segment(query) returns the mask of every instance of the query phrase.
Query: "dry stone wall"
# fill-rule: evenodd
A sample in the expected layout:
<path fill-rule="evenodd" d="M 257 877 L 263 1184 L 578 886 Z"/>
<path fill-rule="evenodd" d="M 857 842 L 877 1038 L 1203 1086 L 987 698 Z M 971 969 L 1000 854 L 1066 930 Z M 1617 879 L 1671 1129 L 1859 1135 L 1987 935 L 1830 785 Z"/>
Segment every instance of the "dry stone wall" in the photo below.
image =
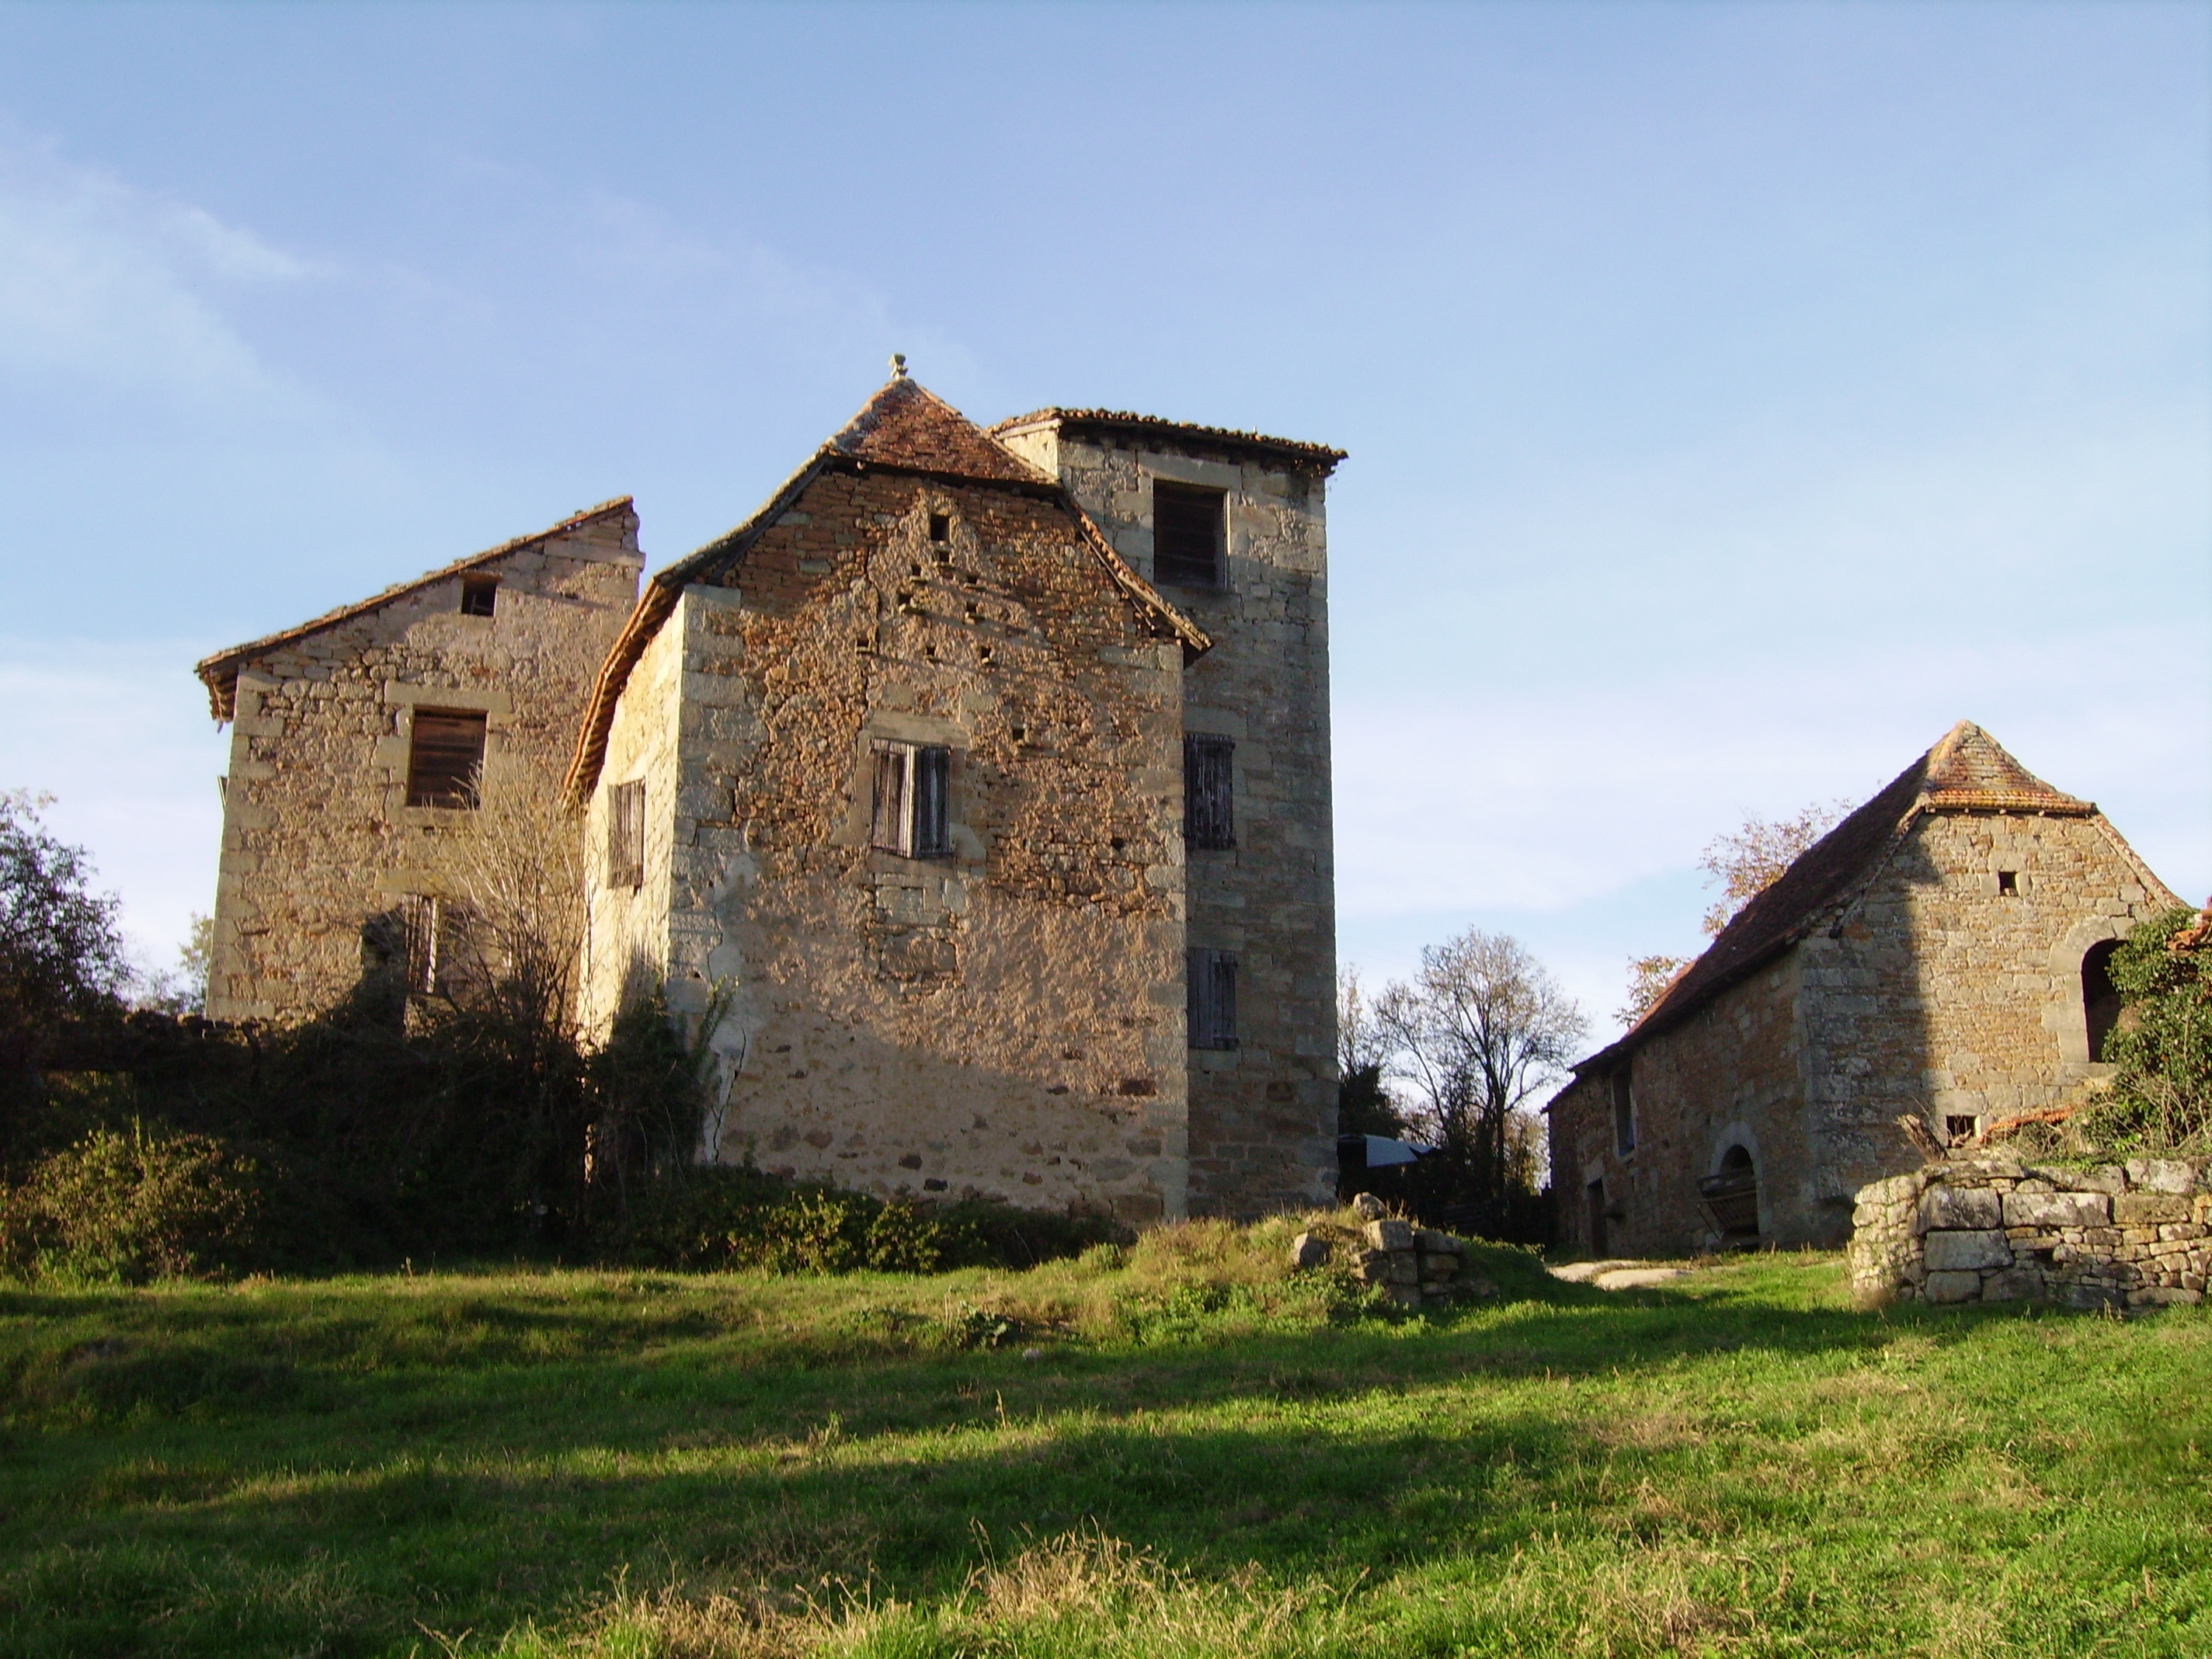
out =
<path fill-rule="evenodd" d="M 1869 1184 L 1857 1194 L 1849 1263 L 1855 1296 L 1869 1306 L 1902 1298 L 1935 1304 L 2048 1300 L 2078 1307 L 2154 1305 L 2201 1302 L 2212 1267 L 2212 1174 L 2188 1162 L 2143 1158 L 2088 1168 L 2036 1167 L 1996 1158 L 1943 1162 Z"/>
<path fill-rule="evenodd" d="M 1190 1202 L 1193 1212 L 1247 1215 L 1332 1202 L 1335 1182 L 1335 958 L 1324 471 L 1260 449 L 1080 423 L 1045 425 L 1005 434 L 1006 443 L 1060 480 L 1140 575 L 1155 580 L 1153 480 L 1163 479 L 1226 492 L 1226 580 L 1219 588 L 1169 586 L 1160 590 L 1214 641 L 1182 675 L 1182 729 L 1231 739 L 1236 847 L 1188 854 L 1189 945 L 1237 957 L 1237 1047 L 1190 1051 Z"/>

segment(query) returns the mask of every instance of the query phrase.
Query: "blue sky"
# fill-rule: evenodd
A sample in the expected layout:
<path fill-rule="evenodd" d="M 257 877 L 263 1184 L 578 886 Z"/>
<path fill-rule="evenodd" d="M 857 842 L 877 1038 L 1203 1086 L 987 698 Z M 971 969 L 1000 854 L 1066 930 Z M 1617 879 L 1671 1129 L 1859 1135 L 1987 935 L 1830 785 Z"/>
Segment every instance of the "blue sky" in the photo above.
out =
<path fill-rule="evenodd" d="M 92 848 L 149 957 L 163 957 L 211 894 L 224 749 L 188 671 L 196 658 L 617 494 L 635 494 L 656 563 L 733 524 L 879 383 L 889 351 L 979 420 L 1050 403 L 1119 406 L 1334 442 L 1352 452 L 1331 491 L 1341 952 L 1376 980 L 1471 922 L 1520 934 L 1605 1021 L 1629 955 L 1696 945 L 1699 847 L 1743 815 L 1868 793 L 1961 717 L 1978 720 L 2051 781 L 2099 800 L 2165 878 L 2193 898 L 2212 889 L 2212 19 L 2202 6 L 1587 4 L 1526 6 L 0 7 L 0 783 L 53 791 L 57 825 Z"/>

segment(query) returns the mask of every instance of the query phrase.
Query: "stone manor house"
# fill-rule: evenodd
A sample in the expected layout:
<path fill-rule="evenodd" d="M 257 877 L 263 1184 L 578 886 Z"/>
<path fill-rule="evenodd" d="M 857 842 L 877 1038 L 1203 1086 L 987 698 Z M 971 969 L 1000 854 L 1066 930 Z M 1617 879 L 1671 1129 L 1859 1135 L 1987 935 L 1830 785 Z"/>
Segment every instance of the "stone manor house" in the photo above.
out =
<path fill-rule="evenodd" d="M 2111 1072 L 2096 1057 L 2120 1010 L 2106 969 L 2113 948 L 2131 927 L 2179 902 L 2094 805 L 2036 779 L 1980 728 L 1963 722 L 1808 850 L 1741 911 L 1624 1037 L 1575 1067 L 1575 1080 L 1547 1107 L 1561 1243 L 1594 1256 L 1678 1255 L 1732 1243 L 1839 1245 L 1851 1236 L 1854 1193 L 1871 1182 L 1917 1170 L 1942 1146 L 1967 1140 L 1999 1118 L 2063 1103 Z"/>
<path fill-rule="evenodd" d="M 1326 1202 L 1334 1182 L 1334 963 L 1324 495 L 1339 450 L 1126 413 L 1049 408 L 982 431 L 908 377 L 896 376 L 738 528 L 644 580 L 633 503 L 617 500 L 199 664 L 216 720 L 233 725 L 209 1011 L 216 1019 L 296 1021 L 331 1005 L 379 969 L 432 992 L 451 918 L 424 867 L 428 840 L 470 833 L 483 787 L 560 790 L 585 842 L 587 921 L 578 1014 L 593 1032 L 653 984 L 687 1017 L 714 1011 L 719 1098 L 708 1154 L 881 1193 L 972 1194 L 1143 1220 Z"/>

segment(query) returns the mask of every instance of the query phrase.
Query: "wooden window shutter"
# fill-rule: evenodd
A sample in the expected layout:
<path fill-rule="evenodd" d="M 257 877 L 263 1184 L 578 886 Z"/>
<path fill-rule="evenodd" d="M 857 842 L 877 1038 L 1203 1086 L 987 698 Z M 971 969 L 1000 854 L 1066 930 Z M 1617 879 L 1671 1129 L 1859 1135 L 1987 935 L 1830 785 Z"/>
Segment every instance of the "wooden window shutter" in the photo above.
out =
<path fill-rule="evenodd" d="M 645 781 L 637 780 L 614 786 L 609 793 L 606 823 L 608 884 L 635 890 L 641 887 L 644 871 L 645 836 Z"/>
<path fill-rule="evenodd" d="M 941 857 L 950 854 L 949 818 L 950 749 L 933 744 L 912 750 L 913 809 L 910 842 L 913 856 L 921 858 Z"/>
<path fill-rule="evenodd" d="M 905 856 L 911 856 L 910 826 L 908 810 L 911 746 L 878 740 L 874 745 L 872 845 L 876 848 Z"/>
<path fill-rule="evenodd" d="M 1195 587 L 1218 587 L 1223 585 L 1226 492 L 1157 479 L 1153 483 L 1155 577 L 1160 583 Z"/>
<path fill-rule="evenodd" d="M 408 895 L 402 898 L 400 908 L 403 931 L 406 988 L 410 994 L 428 995 L 438 990 L 441 975 L 440 949 L 440 900 L 427 896 Z"/>
<path fill-rule="evenodd" d="M 1193 948 L 1187 952 L 1187 1016 L 1189 1047 L 1200 1049 L 1232 1049 L 1237 1047 L 1236 1006 L 1237 957 L 1230 951 Z"/>
<path fill-rule="evenodd" d="M 486 715 L 480 712 L 443 712 L 416 708 L 411 724 L 407 800 L 408 805 L 472 809 L 477 805 L 486 741 Z"/>
<path fill-rule="evenodd" d="M 1188 733 L 1184 738 L 1185 800 L 1184 831 L 1187 848 L 1203 850 L 1230 849 L 1236 846 L 1233 805 L 1233 739 L 1209 735 Z"/>

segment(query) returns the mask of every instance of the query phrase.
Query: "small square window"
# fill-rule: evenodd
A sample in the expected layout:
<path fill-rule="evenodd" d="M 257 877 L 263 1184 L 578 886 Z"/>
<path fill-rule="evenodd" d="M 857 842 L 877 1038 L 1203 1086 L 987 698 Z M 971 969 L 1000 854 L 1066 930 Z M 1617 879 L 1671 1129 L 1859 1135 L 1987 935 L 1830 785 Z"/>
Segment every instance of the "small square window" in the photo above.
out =
<path fill-rule="evenodd" d="M 463 579 L 460 610 L 462 614 L 488 617 L 495 616 L 499 581 L 496 577 L 471 576 Z"/>
<path fill-rule="evenodd" d="M 1945 1119 L 1947 1138 L 1949 1143 L 1954 1146 L 1970 1139 L 1978 1132 L 1978 1118 L 1973 1115 L 1949 1115 Z"/>
<path fill-rule="evenodd" d="M 2019 891 L 2017 871 L 2001 870 L 1997 872 L 1997 891 L 2002 896 L 2018 896 Z"/>
<path fill-rule="evenodd" d="M 1237 1021 L 1237 956 L 1230 951 L 1193 948 L 1187 952 L 1187 1012 L 1189 1047 L 1194 1049 L 1230 1050 L 1238 1048 Z"/>
<path fill-rule="evenodd" d="M 917 859 L 950 857 L 949 815 L 950 749 L 945 747 L 877 739 L 873 745 L 872 844 L 876 849 Z"/>
<path fill-rule="evenodd" d="M 486 738 L 486 715 L 480 712 L 445 712 L 417 708 L 412 718 L 406 800 L 409 805 L 471 809 L 478 805 Z"/>
<path fill-rule="evenodd" d="M 1225 492 L 1155 479 L 1153 493 L 1156 578 L 1162 584 L 1216 589 L 1223 585 Z"/>
<path fill-rule="evenodd" d="M 949 542 L 950 520 L 948 514 L 932 513 L 928 520 L 928 538 L 931 543 L 942 544 Z"/>

